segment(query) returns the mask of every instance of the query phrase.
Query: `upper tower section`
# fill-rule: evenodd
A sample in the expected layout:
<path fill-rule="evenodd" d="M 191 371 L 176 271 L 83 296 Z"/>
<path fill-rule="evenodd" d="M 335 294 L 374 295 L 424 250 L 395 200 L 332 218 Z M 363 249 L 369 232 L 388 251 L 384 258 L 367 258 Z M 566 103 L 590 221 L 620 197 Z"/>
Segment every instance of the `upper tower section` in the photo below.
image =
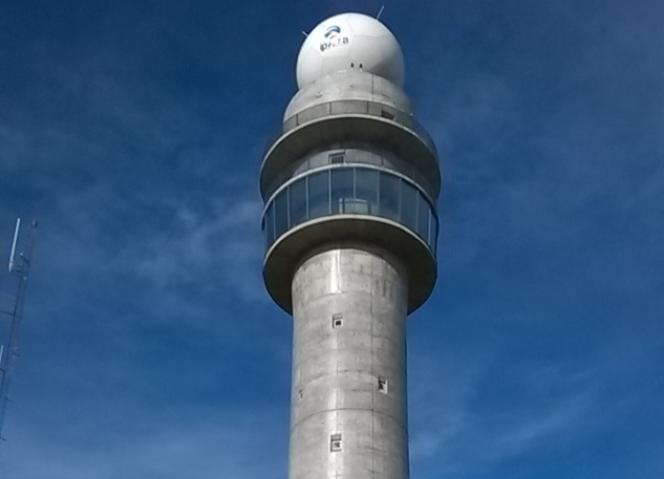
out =
<path fill-rule="evenodd" d="M 326 19 L 311 31 L 300 50 L 296 70 L 298 87 L 301 89 L 321 78 L 334 72 L 353 70 L 368 72 L 386 79 L 400 87 L 403 87 L 404 73 L 404 62 L 400 45 L 388 28 L 374 18 L 359 13 L 344 13 Z"/>
<path fill-rule="evenodd" d="M 398 158 L 391 162 L 395 169 L 420 184 L 430 196 L 436 198 L 440 193 L 441 179 L 436 147 L 426 131 L 416 120 L 409 98 L 403 89 L 404 69 L 404 58 L 399 42 L 388 28 L 376 19 L 360 13 L 343 13 L 324 20 L 313 29 L 301 46 L 296 63 L 296 72 L 298 89 L 285 110 L 281 127 L 269 142 L 261 165 L 260 186 L 263 199 L 267 200 L 283 182 L 312 163 L 307 158 L 317 150 L 360 143 L 378 145 Z"/>
<path fill-rule="evenodd" d="M 393 34 L 376 19 L 358 13 L 346 13 L 328 18 L 313 29 L 300 48 L 296 68 L 298 88 L 285 110 L 279 130 L 267 145 L 260 171 L 260 189 L 265 204 L 262 223 L 266 250 L 263 273 L 268 292 L 282 308 L 290 312 L 292 307 L 291 282 L 298 265 L 316 251 L 352 246 L 388 255 L 404 266 L 408 281 L 408 312 L 417 309 L 430 294 L 436 280 L 436 250 L 438 234 L 437 200 L 442 183 L 436 148 L 428 133 L 417 123 L 409 98 L 403 89 L 404 63 L 401 48 Z"/>

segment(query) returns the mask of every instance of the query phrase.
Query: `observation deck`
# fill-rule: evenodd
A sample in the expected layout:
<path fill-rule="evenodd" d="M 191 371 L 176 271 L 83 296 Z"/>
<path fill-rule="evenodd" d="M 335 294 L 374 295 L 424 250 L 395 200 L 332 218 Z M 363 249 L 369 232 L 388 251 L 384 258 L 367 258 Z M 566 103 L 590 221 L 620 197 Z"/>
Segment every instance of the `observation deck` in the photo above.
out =
<path fill-rule="evenodd" d="M 437 198 L 441 188 L 441 178 L 436 147 L 426 130 L 415 120 L 413 116 L 384 103 L 374 101 L 350 99 L 342 99 L 320 103 L 306 108 L 284 120 L 282 127 L 269 139 L 265 152 L 260 174 L 260 187 L 264 201 L 274 192 L 282 181 L 292 175 L 296 160 L 313 150 L 329 144 L 348 142 L 364 142 L 377 144 L 409 162 L 413 170 L 418 172 L 420 181 L 424 181 L 431 196 Z"/>
<path fill-rule="evenodd" d="M 414 118 L 408 97 L 399 86 L 384 78 L 363 71 L 341 71 L 324 77 L 298 91 L 289 104 L 282 125 L 267 144 L 260 171 L 260 189 L 265 204 L 262 221 L 265 244 L 264 278 L 268 290 L 275 302 L 288 312 L 292 313 L 291 282 L 296 268 L 311 255 L 326 249 L 356 246 L 394 255 L 405 267 L 408 278 L 408 312 L 414 311 L 428 298 L 436 279 L 436 247 L 439 229 L 435 203 L 440 191 L 441 177 L 436 148 L 428 133 Z"/>

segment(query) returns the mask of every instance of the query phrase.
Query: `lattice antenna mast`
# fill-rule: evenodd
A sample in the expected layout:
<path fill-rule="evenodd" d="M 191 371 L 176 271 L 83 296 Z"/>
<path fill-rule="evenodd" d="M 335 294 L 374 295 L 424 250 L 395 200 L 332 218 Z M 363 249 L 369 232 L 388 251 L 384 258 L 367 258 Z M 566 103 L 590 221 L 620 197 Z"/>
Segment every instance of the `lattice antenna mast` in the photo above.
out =
<path fill-rule="evenodd" d="M 19 355 L 18 342 L 18 336 L 19 326 L 22 318 L 27 282 L 29 276 L 34 239 L 37 222 L 33 220 L 26 242 L 21 242 L 21 219 L 17 218 L 9 257 L 8 272 L 16 278 L 16 289 L 13 298 L 13 305 L 7 310 L 0 310 L 0 315 L 3 319 L 8 318 L 10 322 L 7 343 L 0 342 L 0 439 L 4 440 L 2 433 L 7 406 L 10 399 L 9 390 L 11 377 L 16 359 Z M 21 249 L 21 244 L 25 244 L 25 249 Z"/>

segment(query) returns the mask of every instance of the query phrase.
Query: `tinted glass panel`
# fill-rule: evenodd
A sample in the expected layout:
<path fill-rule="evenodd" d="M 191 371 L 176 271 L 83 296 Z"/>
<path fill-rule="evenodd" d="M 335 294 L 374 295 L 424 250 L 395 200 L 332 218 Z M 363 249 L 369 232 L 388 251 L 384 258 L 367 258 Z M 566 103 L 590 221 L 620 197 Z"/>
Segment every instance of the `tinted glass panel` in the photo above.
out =
<path fill-rule="evenodd" d="M 424 197 L 424 196 L 418 193 L 418 219 L 416 232 L 426 241 L 428 241 L 429 215 L 430 208 L 428 201 Z"/>
<path fill-rule="evenodd" d="M 401 223 L 424 239 L 435 256 L 437 251 L 438 223 L 433 211 L 425 196 L 414 185 L 392 174 L 367 168 L 342 167 L 315 173 L 295 182 L 275 197 L 272 203 L 267 209 L 262 224 L 268 249 L 277 238 L 290 228 L 310 219 L 331 214 L 368 214 L 382 216 Z"/>
<path fill-rule="evenodd" d="M 330 213 L 329 196 L 329 190 L 328 179 L 329 171 L 323 171 L 309 176 L 309 218 L 314 218 L 326 215 Z"/>
<path fill-rule="evenodd" d="M 271 203 L 266 212 L 265 217 L 265 235 L 266 241 L 268 246 L 271 245 L 275 238 L 274 239 L 273 205 Z"/>
<path fill-rule="evenodd" d="M 399 201 L 400 197 L 399 192 L 400 179 L 396 177 L 380 172 L 380 188 L 379 211 L 380 216 L 381 216 L 397 221 L 399 220 Z"/>
<path fill-rule="evenodd" d="M 345 204 L 352 206 L 353 200 L 353 169 L 340 169 L 339 168 L 331 170 L 332 198 L 332 212 L 335 214 L 340 213 L 344 213 L 346 210 Z"/>
<path fill-rule="evenodd" d="M 402 199 L 401 204 L 401 222 L 406 226 L 413 230 L 416 230 L 417 210 L 417 199 L 419 194 L 415 187 L 405 181 L 402 181 L 401 190 Z"/>
<path fill-rule="evenodd" d="M 290 223 L 291 227 L 303 222 L 307 219 L 306 188 L 306 178 L 302 178 L 289 186 L 290 192 Z"/>
<path fill-rule="evenodd" d="M 436 256 L 437 244 L 437 221 L 433 213 L 430 216 L 429 242 L 429 245 L 435 257 Z"/>
<path fill-rule="evenodd" d="M 278 237 L 284 232 L 288 229 L 287 193 L 288 191 L 284 190 L 279 193 L 275 199 L 275 236 Z"/>
<path fill-rule="evenodd" d="M 378 214 L 378 173 L 376 170 L 364 169 L 356 169 L 355 174 L 355 195 L 357 203 L 355 213 L 362 214 Z"/>

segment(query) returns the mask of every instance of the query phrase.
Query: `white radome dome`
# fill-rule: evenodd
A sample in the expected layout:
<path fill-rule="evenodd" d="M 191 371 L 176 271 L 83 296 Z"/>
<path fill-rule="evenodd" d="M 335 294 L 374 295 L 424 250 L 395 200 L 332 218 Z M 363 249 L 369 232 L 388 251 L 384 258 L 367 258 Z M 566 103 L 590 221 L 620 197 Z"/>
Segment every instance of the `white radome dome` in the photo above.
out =
<path fill-rule="evenodd" d="M 297 61 L 296 71 L 298 87 L 301 88 L 328 74 L 345 70 L 365 71 L 385 78 L 399 86 L 403 86 L 404 72 L 404 61 L 400 45 L 388 28 L 375 18 L 360 13 L 345 13 L 330 17 L 319 24 L 309 33 L 300 50 Z"/>

